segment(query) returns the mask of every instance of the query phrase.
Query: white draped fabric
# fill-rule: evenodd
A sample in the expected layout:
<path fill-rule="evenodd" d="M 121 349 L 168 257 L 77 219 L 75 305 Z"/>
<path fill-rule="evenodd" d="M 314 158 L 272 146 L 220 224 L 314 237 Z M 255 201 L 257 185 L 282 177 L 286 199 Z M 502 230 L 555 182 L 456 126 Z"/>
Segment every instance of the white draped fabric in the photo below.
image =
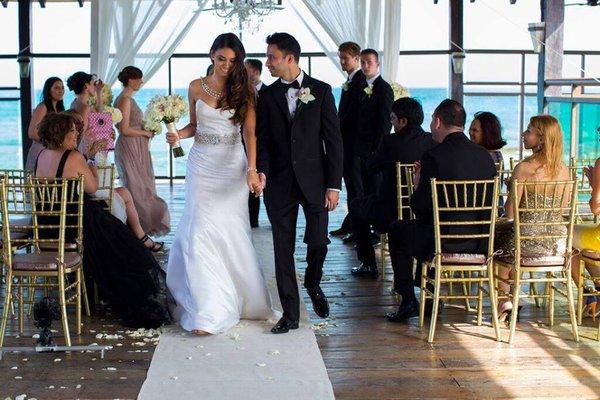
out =
<path fill-rule="evenodd" d="M 399 61 L 400 39 L 400 22 L 401 0 L 303 0 L 304 5 L 319 23 L 328 35 L 332 42 L 338 45 L 346 41 L 353 41 L 357 43 L 363 48 L 369 47 L 382 51 L 382 75 L 390 82 L 396 81 Z M 285 4 L 290 5 L 312 33 L 334 64 L 339 67 L 337 56 L 337 49 L 327 45 L 323 39 L 316 33 L 313 26 L 304 18 L 302 10 L 293 0 Z M 395 57 L 385 57 L 385 54 L 395 54 Z"/>
<path fill-rule="evenodd" d="M 114 84 L 121 69 L 128 65 L 134 65 L 144 71 L 144 79 L 149 80 L 171 55 L 199 16 L 207 0 L 189 1 L 159 0 L 92 0 L 92 18 L 91 59 L 91 71 L 99 75 L 110 87 Z"/>

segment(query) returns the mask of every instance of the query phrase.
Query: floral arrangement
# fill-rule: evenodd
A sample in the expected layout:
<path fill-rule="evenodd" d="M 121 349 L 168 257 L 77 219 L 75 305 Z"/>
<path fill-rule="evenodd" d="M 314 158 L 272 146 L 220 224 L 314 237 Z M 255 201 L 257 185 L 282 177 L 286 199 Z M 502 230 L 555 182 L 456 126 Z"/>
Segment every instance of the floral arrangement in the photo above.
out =
<path fill-rule="evenodd" d="M 306 87 L 300 89 L 298 96 L 298 100 L 304 104 L 308 104 L 310 102 L 315 100 L 315 98 L 311 93 L 311 92 L 310 88 Z"/>
<path fill-rule="evenodd" d="M 158 95 L 153 97 L 149 103 L 146 110 L 143 121 L 144 128 L 158 133 L 162 132 L 161 126 L 161 122 L 166 124 L 168 133 L 177 133 L 174 123 L 178 121 L 188 110 L 188 104 L 181 95 L 175 94 L 164 96 Z M 180 158 L 184 153 L 178 142 L 172 146 L 173 155 Z"/>
<path fill-rule="evenodd" d="M 373 93 L 373 84 L 368 84 L 364 89 L 364 91 L 368 97 L 371 97 Z"/>
<path fill-rule="evenodd" d="M 404 97 L 409 97 L 410 95 L 410 91 L 406 88 L 398 83 L 394 82 L 391 85 L 394 95 L 394 101 Z"/>
<path fill-rule="evenodd" d="M 112 91 L 108 85 L 104 85 L 102 89 L 101 95 L 102 99 L 103 111 L 108 112 L 111 114 L 113 125 L 121 122 L 123 117 L 121 112 L 118 108 L 112 107 L 113 97 Z M 88 101 L 89 107 L 95 107 L 97 103 L 97 100 L 95 96 L 90 96 Z"/>

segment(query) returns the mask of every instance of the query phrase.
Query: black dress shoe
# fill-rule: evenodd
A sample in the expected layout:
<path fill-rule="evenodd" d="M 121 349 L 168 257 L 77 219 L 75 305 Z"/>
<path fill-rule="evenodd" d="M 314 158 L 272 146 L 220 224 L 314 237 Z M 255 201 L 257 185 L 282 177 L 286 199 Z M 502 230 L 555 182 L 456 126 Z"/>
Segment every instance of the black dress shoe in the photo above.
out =
<path fill-rule="evenodd" d="M 378 270 L 376 265 L 370 265 L 363 263 L 361 263 L 361 265 L 357 267 L 352 268 L 351 270 L 351 274 L 355 276 L 362 277 L 377 278 L 378 276 Z"/>
<path fill-rule="evenodd" d="M 419 315 L 419 305 L 418 301 L 414 300 L 405 303 L 405 302 L 402 303 L 397 311 L 386 314 L 386 319 L 391 322 L 404 322 L 410 318 L 415 317 Z"/>
<path fill-rule="evenodd" d="M 311 299 L 314 311 L 319 317 L 324 318 L 329 317 L 329 306 L 328 301 L 326 297 L 319 286 L 317 286 L 314 288 L 306 289 Z"/>
<path fill-rule="evenodd" d="M 351 243 L 356 241 L 355 239 L 355 235 L 352 233 L 348 233 L 342 240 L 342 242 L 345 244 Z"/>
<path fill-rule="evenodd" d="M 279 334 L 286 333 L 291 329 L 298 329 L 298 321 L 292 321 L 286 317 L 282 317 L 271 330 L 271 333 L 275 334 Z"/>

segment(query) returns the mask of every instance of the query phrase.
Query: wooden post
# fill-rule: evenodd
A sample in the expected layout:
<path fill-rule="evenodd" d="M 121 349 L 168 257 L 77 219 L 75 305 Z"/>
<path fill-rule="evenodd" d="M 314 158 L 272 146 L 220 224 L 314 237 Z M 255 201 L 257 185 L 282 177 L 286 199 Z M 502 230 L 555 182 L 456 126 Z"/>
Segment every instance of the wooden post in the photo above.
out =
<path fill-rule="evenodd" d="M 32 79 L 33 75 L 33 66 L 31 60 L 31 12 L 32 6 L 30 0 L 18 0 L 19 42 L 19 56 L 30 59 L 29 77 L 20 77 L 20 110 L 21 120 L 22 158 L 24 168 L 29 149 L 31 145 L 31 141 L 28 136 L 28 126 L 31 119 L 33 105 L 32 101 L 33 95 Z"/>
<path fill-rule="evenodd" d="M 450 51 L 453 52 L 463 52 L 463 0 L 450 0 L 449 4 L 450 8 Z M 452 64 L 452 58 L 450 55 L 449 58 L 450 95 L 453 100 L 463 103 L 463 73 L 458 74 L 454 72 Z"/>
<path fill-rule="evenodd" d="M 547 113 L 547 107 L 546 96 L 559 96 L 561 93 L 561 87 L 557 86 L 547 87 L 545 84 L 546 79 L 551 79 L 562 78 L 563 44 L 564 0 L 540 0 L 542 22 L 545 22 L 545 43 L 539 56 L 537 86 L 538 113 Z"/>

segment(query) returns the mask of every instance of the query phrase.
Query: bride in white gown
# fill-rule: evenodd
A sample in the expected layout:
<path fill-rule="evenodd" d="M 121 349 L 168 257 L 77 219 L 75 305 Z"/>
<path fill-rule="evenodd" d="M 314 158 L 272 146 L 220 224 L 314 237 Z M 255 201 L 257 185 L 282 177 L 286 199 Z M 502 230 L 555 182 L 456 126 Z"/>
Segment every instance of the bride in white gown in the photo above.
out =
<path fill-rule="evenodd" d="M 177 304 L 175 315 L 184 329 L 199 334 L 224 332 L 238 323 L 239 318 L 265 320 L 276 317 L 271 308 L 271 302 L 252 242 L 248 211 L 248 189 L 258 195 L 263 191 L 255 166 L 256 153 L 254 93 L 248 82 L 244 66 L 245 50 L 236 35 L 229 33 L 216 37 L 210 52 L 214 67 L 211 75 L 191 82 L 189 90 L 190 110 L 190 124 L 179 132 L 179 138 L 194 137 L 195 142 L 189 154 L 187 162 L 184 210 L 170 252 L 167 270 L 167 285 Z M 167 135 L 167 142 L 172 143 L 177 139 L 177 135 Z M 243 126 L 245 153 L 239 126 Z"/>

